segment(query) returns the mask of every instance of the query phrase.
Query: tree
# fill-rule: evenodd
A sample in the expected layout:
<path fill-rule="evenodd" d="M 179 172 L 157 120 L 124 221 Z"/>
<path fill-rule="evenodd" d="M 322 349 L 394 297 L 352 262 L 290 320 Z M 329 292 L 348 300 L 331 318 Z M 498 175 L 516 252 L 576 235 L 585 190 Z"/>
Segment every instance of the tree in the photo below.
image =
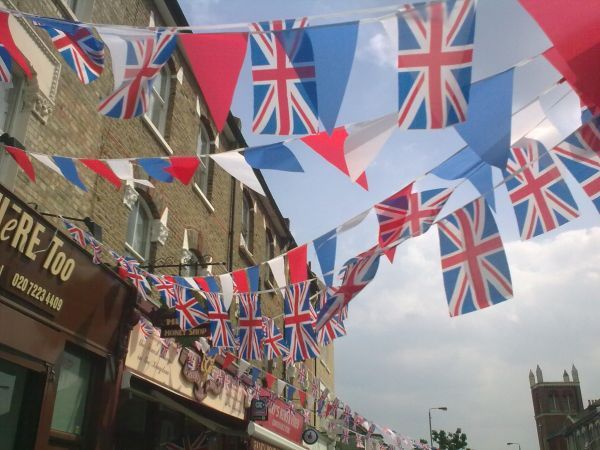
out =
<path fill-rule="evenodd" d="M 432 435 L 433 441 L 437 443 L 440 450 L 470 450 L 468 447 L 466 434 L 462 432 L 461 428 L 457 428 L 456 432 L 452 433 L 448 433 L 444 431 L 432 431 Z"/>

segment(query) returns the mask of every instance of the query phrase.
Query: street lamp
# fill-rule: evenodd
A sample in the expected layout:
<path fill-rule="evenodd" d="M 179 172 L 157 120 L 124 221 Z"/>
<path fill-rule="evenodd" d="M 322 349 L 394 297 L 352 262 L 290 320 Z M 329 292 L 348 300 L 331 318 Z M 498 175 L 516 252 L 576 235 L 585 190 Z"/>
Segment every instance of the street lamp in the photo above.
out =
<path fill-rule="evenodd" d="M 432 434 L 431 415 L 431 411 L 434 410 L 438 410 L 447 411 L 448 408 L 444 406 L 443 407 L 439 407 L 429 408 L 428 414 L 429 416 L 429 421 L 430 441 L 430 446 L 433 447 L 432 440 Z"/>
<path fill-rule="evenodd" d="M 517 445 L 519 449 L 520 450 L 521 450 L 521 447 L 519 443 L 509 442 L 505 444 L 508 446 L 513 445 Z"/>

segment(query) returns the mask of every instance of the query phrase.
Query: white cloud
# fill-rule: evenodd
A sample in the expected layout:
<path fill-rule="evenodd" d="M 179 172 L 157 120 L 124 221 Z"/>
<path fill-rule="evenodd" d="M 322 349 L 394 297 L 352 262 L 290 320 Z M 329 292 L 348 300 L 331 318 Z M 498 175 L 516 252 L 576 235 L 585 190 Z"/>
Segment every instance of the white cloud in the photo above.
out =
<path fill-rule="evenodd" d="M 551 238 L 509 243 L 506 248 L 513 279 L 515 298 L 485 310 L 449 319 L 444 295 L 435 228 L 421 238 L 407 242 L 398 248 L 395 265 L 382 261 L 378 278 L 351 304 L 347 336 L 339 340 L 336 349 L 336 371 L 337 393 L 364 415 L 380 424 L 416 438 L 428 437 L 427 410 L 431 406 L 448 405 L 448 413 L 435 413 L 433 426 L 452 430 L 460 426 L 468 434 L 471 449 L 504 450 L 506 440 L 520 442 L 524 448 L 537 448 L 537 440 L 527 374 L 537 363 L 544 369 L 545 379 L 562 380 L 562 371 L 575 363 L 579 370 L 584 398 L 597 398 L 600 393 L 600 351 L 597 347 L 598 333 L 597 319 L 600 309 L 600 226 L 590 229 L 564 232 Z"/>
<path fill-rule="evenodd" d="M 380 66 L 396 67 L 396 52 L 388 36 L 383 32 L 379 32 L 370 37 L 367 45 L 358 46 L 356 54 L 356 58 L 369 62 L 373 62 Z"/>

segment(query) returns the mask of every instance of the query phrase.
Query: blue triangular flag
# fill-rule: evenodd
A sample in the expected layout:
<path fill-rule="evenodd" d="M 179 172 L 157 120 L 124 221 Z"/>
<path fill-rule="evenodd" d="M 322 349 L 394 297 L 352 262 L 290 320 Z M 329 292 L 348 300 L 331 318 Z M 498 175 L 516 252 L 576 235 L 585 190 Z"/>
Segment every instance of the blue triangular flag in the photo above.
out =
<path fill-rule="evenodd" d="M 74 160 L 71 158 L 59 156 L 51 156 L 53 161 L 59 169 L 64 177 L 70 182 L 81 189 L 87 192 L 87 188 L 86 187 L 81 180 L 78 175 Z"/>
<path fill-rule="evenodd" d="M 321 121 L 327 132 L 331 134 L 335 126 L 350 74 L 355 54 L 359 22 L 349 22 L 333 25 L 312 27 L 306 30 L 313 45 L 315 64 L 318 69 L 316 73 L 318 113 Z"/>
<path fill-rule="evenodd" d="M 252 167 L 256 169 L 267 169 L 294 172 L 303 172 L 302 167 L 293 153 L 286 146 L 281 143 L 248 148 L 243 153 L 247 163 Z"/>
<path fill-rule="evenodd" d="M 173 181 L 173 176 L 163 170 L 171 166 L 171 162 L 169 160 L 161 158 L 138 158 L 137 162 L 146 172 L 150 177 L 154 178 L 159 181 L 169 183 Z"/>
<path fill-rule="evenodd" d="M 337 239 L 336 229 L 334 229 L 314 240 L 313 243 L 324 281 L 327 286 L 332 286 L 333 284 L 334 269 L 336 253 Z"/>
<path fill-rule="evenodd" d="M 513 82 L 513 68 L 494 76 L 475 83 L 471 86 L 467 121 L 456 125 L 455 128 L 471 149 L 480 156 L 482 160 L 501 169 L 506 167 L 510 150 L 510 146 Z"/>
<path fill-rule="evenodd" d="M 486 200 L 492 210 L 495 211 L 495 199 L 493 182 L 492 177 L 492 166 L 484 162 L 482 162 L 480 166 L 467 178 L 477 190 Z"/>
<path fill-rule="evenodd" d="M 251 266 L 246 269 L 246 272 L 248 280 L 250 291 L 251 292 L 255 292 L 259 290 L 259 266 Z"/>
<path fill-rule="evenodd" d="M 255 367 L 252 367 L 251 371 L 251 375 L 253 384 L 255 384 L 259 377 L 261 373 L 261 370 Z"/>
<path fill-rule="evenodd" d="M 292 385 L 288 384 L 287 387 L 287 395 L 286 397 L 288 401 L 292 401 L 295 393 L 296 392 L 296 388 Z"/>

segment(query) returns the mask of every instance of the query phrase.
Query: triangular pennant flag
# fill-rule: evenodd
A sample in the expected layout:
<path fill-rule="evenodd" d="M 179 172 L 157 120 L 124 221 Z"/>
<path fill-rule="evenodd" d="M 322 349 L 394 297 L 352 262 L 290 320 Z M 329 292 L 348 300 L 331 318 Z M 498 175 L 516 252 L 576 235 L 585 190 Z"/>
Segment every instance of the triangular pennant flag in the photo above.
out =
<path fill-rule="evenodd" d="M 265 379 L 267 388 L 270 390 L 277 379 L 277 378 L 270 373 L 267 372 L 265 375 Z"/>
<path fill-rule="evenodd" d="M 238 364 L 237 377 L 240 378 L 250 369 L 250 363 L 241 358 L 238 360 Z"/>
<path fill-rule="evenodd" d="M 308 276 L 307 267 L 307 244 L 304 244 L 287 252 L 287 256 L 289 273 L 289 280 L 292 285 L 306 280 Z"/>
<path fill-rule="evenodd" d="M 332 133 L 323 132 L 301 138 L 304 143 L 335 167 L 348 176 L 350 175 L 347 164 L 344 152 L 345 142 L 349 135 L 345 127 L 339 127 L 334 129 Z M 368 187 L 366 176 L 364 172 L 354 181 L 367 191 Z"/>
<path fill-rule="evenodd" d="M 229 352 L 227 352 L 224 358 L 223 364 L 222 365 L 222 369 L 225 370 L 233 363 L 235 359 L 235 355 Z"/>
<path fill-rule="evenodd" d="M 154 187 L 150 181 L 142 179 L 134 179 L 134 173 L 133 166 L 130 160 L 126 159 L 111 159 L 106 161 L 106 163 L 114 174 L 120 179 L 127 182 L 134 183 L 150 187 Z"/>
<path fill-rule="evenodd" d="M 348 22 L 334 25 L 311 27 L 306 31 L 312 43 L 314 52 L 315 64 L 318 69 L 316 73 L 318 110 L 320 119 L 328 133 L 332 133 L 334 128 L 345 92 L 353 62 L 356 46 L 358 30 L 358 22 Z"/>
<path fill-rule="evenodd" d="M 278 287 L 283 287 L 287 285 L 285 270 L 285 258 L 284 254 L 274 258 L 268 261 L 269 266 L 275 282 Z"/>
<path fill-rule="evenodd" d="M 59 156 L 52 156 L 52 157 L 45 155 L 32 153 L 31 155 L 52 170 L 61 175 L 70 182 L 86 192 L 87 190 L 84 184 L 80 181 L 73 159 Z"/>
<path fill-rule="evenodd" d="M 259 368 L 253 367 L 252 366 L 251 373 L 252 381 L 253 385 L 255 384 L 259 377 L 261 373 L 261 371 Z"/>
<path fill-rule="evenodd" d="M 248 33 L 216 33 L 190 34 L 180 33 L 179 37 L 196 80 L 202 92 L 218 131 L 222 130 L 230 110 L 232 100 L 246 52 L 247 46 Z"/>
<path fill-rule="evenodd" d="M 336 252 L 337 242 L 337 231 L 334 229 L 314 240 L 313 243 L 314 247 L 321 270 L 325 284 L 328 286 L 333 286 L 333 281 Z"/>
<path fill-rule="evenodd" d="M 79 162 L 109 182 L 113 185 L 118 189 L 121 187 L 122 182 L 105 162 L 95 159 L 80 159 Z"/>
<path fill-rule="evenodd" d="M 243 153 L 244 157 L 249 165 L 256 169 L 266 169 L 293 172 L 303 172 L 301 165 L 293 153 L 282 143 L 276 143 L 262 146 L 246 148 Z"/>
<path fill-rule="evenodd" d="M 512 100 L 513 86 L 513 69 L 512 69 L 473 84 L 471 88 L 468 110 L 468 120 L 455 126 L 457 131 L 471 149 L 487 163 L 503 170 L 506 166 L 510 149 Z"/>
<path fill-rule="evenodd" d="M 246 161 L 243 155 L 237 152 L 222 152 L 224 153 L 212 154 L 209 156 L 224 170 L 232 176 L 242 182 L 246 186 L 259 193 L 265 195 L 263 188 L 253 169 Z"/>
<path fill-rule="evenodd" d="M 169 183 L 173 181 L 173 176 L 166 172 L 165 169 L 169 168 L 170 164 L 167 159 L 159 158 L 137 158 L 136 161 L 144 170 L 150 177 L 154 178 L 159 181 Z"/>
<path fill-rule="evenodd" d="M 218 276 L 221 284 L 221 288 L 223 297 L 223 302 L 226 309 L 229 309 L 232 300 L 234 288 L 232 279 L 231 274 L 223 274 Z"/>
<path fill-rule="evenodd" d="M 356 181 L 377 156 L 393 132 L 397 127 L 397 114 L 393 113 L 370 122 L 354 125 L 348 130 L 349 135 L 344 144 L 344 154 L 350 178 Z"/>
<path fill-rule="evenodd" d="M 164 171 L 170 174 L 180 181 L 183 185 L 188 185 L 193 178 L 196 170 L 200 163 L 199 159 L 194 156 L 189 157 L 181 156 L 173 156 L 169 158 L 170 162 L 170 166 L 164 169 Z"/>
<path fill-rule="evenodd" d="M 85 84 L 89 84 L 100 76 L 104 68 L 104 44 L 94 37 L 91 28 L 78 23 L 42 17 L 37 17 L 31 21 L 33 24 L 46 30 L 52 40 L 54 45 L 57 50 L 63 57 L 68 66 L 73 70 L 80 81 Z"/>
<path fill-rule="evenodd" d="M 33 166 L 29 157 L 27 153 L 23 150 L 16 147 L 8 146 L 4 146 L 5 150 L 9 153 L 25 173 L 31 181 L 35 181 L 35 172 Z"/>
<path fill-rule="evenodd" d="M 9 23 L 10 14 L 6 12 L 0 12 L 0 81 L 10 83 L 12 79 L 11 69 L 13 60 L 19 65 L 29 80 L 32 76 L 32 75 L 28 62 L 16 45 L 11 34 Z"/>
<path fill-rule="evenodd" d="M 288 384 L 287 389 L 287 393 L 286 397 L 288 401 L 293 401 L 294 395 L 296 391 L 296 387 L 290 384 Z"/>
<path fill-rule="evenodd" d="M 281 397 L 285 388 L 287 385 L 287 383 L 285 381 L 278 379 L 276 385 L 276 394 Z"/>
<path fill-rule="evenodd" d="M 298 390 L 298 394 L 301 406 L 306 406 L 307 395 L 305 391 L 301 390 Z"/>

